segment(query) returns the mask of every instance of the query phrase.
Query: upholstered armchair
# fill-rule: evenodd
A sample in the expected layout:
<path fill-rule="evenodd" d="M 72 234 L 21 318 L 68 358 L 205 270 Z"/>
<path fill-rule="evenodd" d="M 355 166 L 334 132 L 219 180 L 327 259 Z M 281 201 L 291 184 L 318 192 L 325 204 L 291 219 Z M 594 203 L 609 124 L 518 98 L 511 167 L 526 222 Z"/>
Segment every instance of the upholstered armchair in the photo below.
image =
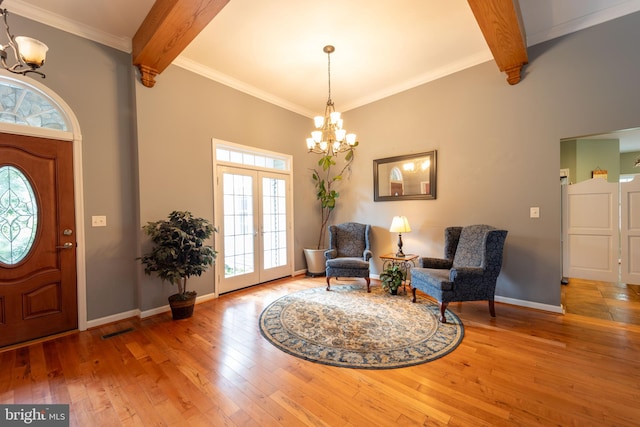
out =
<path fill-rule="evenodd" d="M 348 277 L 365 278 L 367 286 L 367 292 L 370 292 L 370 279 L 369 260 L 372 255 L 370 248 L 371 226 L 367 224 L 362 224 L 351 222 L 329 226 L 329 249 L 325 251 L 326 265 L 326 273 L 327 291 L 330 291 L 330 278 Z"/>
<path fill-rule="evenodd" d="M 450 227 L 445 229 L 445 239 L 444 258 L 432 258 L 424 257 L 420 259 L 421 267 L 411 269 L 411 283 L 414 303 L 416 299 L 416 289 L 421 291 L 437 300 L 440 306 L 440 322 L 446 323 L 445 312 L 449 302 L 488 300 L 490 315 L 495 318 L 494 296 L 496 284 L 501 268 L 504 242 L 507 234 L 507 230 L 500 230 L 488 225 L 473 225 L 464 227 Z"/>

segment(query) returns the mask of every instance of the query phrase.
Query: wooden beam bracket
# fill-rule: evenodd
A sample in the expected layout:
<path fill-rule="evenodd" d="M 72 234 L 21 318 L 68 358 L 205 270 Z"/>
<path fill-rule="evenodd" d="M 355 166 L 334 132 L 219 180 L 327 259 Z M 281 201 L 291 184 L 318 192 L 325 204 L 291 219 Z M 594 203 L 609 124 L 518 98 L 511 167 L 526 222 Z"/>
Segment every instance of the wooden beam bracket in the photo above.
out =
<path fill-rule="evenodd" d="M 518 0 L 467 0 L 470 6 L 486 41 L 498 66 L 499 70 L 506 73 L 508 83 L 513 85 L 521 81 L 521 71 L 523 66 L 528 63 L 528 58 L 525 40 L 524 26 L 521 17 Z"/>

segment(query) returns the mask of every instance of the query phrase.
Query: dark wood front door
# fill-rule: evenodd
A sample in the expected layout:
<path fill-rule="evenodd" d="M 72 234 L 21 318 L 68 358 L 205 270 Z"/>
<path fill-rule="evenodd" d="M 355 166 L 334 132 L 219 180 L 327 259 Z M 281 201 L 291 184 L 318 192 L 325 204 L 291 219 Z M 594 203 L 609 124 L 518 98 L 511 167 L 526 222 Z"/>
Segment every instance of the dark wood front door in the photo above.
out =
<path fill-rule="evenodd" d="M 31 137 L 0 133 L 0 347 L 47 336 L 77 328 L 76 249 L 74 201 L 72 142 Z"/>

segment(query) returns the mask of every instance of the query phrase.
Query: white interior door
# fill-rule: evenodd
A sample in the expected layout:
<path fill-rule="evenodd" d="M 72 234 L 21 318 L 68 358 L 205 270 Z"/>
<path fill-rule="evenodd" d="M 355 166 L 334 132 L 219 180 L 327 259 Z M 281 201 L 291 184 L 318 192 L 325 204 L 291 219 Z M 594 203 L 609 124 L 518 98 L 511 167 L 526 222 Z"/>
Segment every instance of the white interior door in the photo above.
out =
<path fill-rule="evenodd" d="M 618 205 L 618 184 L 609 182 L 601 178 L 596 178 L 568 186 L 566 190 L 566 207 L 563 211 L 564 219 L 563 241 L 565 246 L 566 275 L 570 277 L 615 282 L 619 279 L 618 257 L 619 249 Z"/>
<path fill-rule="evenodd" d="M 637 175 L 635 179 L 629 182 L 621 183 L 621 282 L 629 284 L 640 284 L 640 179 Z"/>
<path fill-rule="evenodd" d="M 219 241 L 217 245 L 219 251 L 217 263 L 223 265 L 224 269 L 219 269 L 219 293 L 225 293 L 289 275 L 292 271 L 292 262 L 290 254 L 290 241 L 291 223 L 289 179 L 288 175 L 227 166 L 218 166 L 216 183 L 216 213 Z"/>

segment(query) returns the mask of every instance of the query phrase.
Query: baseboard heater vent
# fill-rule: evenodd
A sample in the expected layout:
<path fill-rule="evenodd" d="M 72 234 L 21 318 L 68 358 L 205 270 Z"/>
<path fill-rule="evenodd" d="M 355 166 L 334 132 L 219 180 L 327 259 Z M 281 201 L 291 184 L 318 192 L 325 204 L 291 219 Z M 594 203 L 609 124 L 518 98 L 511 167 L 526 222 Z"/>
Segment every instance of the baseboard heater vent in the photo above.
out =
<path fill-rule="evenodd" d="M 135 330 L 132 328 L 128 328 L 126 329 L 125 329 L 108 334 L 102 336 L 102 340 L 107 339 L 120 335 L 133 331 Z"/>

